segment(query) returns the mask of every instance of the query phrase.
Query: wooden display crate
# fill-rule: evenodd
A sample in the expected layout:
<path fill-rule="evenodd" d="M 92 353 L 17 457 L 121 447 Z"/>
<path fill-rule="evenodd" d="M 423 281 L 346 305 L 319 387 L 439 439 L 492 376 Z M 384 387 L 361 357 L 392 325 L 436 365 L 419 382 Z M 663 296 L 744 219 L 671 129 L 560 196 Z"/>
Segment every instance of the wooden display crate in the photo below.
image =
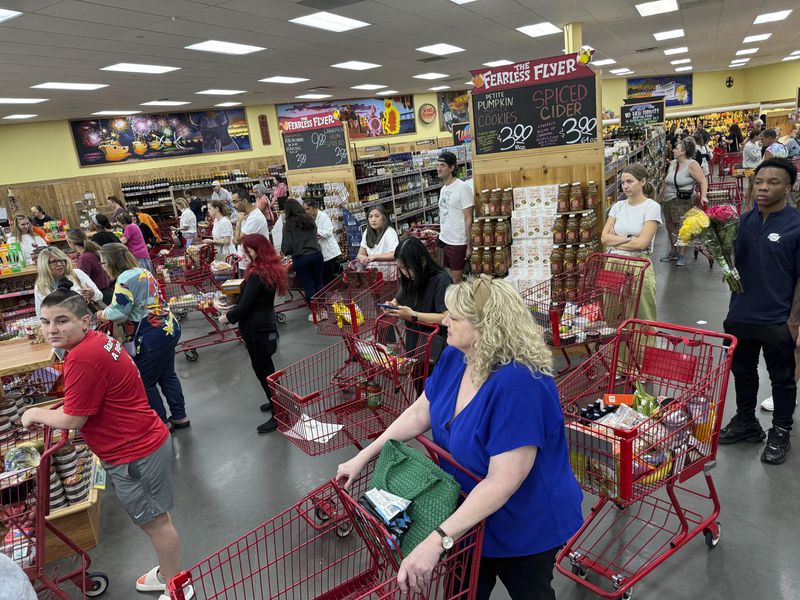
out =
<path fill-rule="evenodd" d="M 46 519 L 55 526 L 83 550 L 87 551 L 97 546 L 100 538 L 100 510 L 101 506 L 99 490 L 91 486 L 87 500 L 52 512 Z M 45 559 L 48 563 L 57 560 L 68 557 L 74 554 L 56 535 L 48 530 L 45 540 Z"/>

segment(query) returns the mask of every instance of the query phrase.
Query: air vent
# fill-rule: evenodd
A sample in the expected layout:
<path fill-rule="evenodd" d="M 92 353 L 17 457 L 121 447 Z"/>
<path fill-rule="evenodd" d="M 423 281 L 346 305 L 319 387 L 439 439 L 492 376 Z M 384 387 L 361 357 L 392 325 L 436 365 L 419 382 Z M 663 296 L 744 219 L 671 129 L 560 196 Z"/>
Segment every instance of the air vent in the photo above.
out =
<path fill-rule="evenodd" d="M 647 48 L 638 49 L 634 52 L 637 53 L 646 53 L 653 52 L 659 50 L 659 47 L 649 47 Z"/>
<path fill-rule="evenodd" d="M 300 5 L 318 9 L 324 11 L 328 11 L 360 2 L 361 0 L 303 0 L 297 3 Z"/>
<path fill-rule="evenodd" d="M 423 58 L 421 59 L 417 59 L 417 62 L 426 63 L 438 62 L 439 61 L 446 60 L 447 57 L 441 56 L 434 56 L 432 57 Z"/>
<path fill-rule="evenodd" d="M 311 92 L 323 90 L 328 90 L 332 88 L 329 86 L 317 86 L 312 88 L 308 88 L 307 91 Z"/>

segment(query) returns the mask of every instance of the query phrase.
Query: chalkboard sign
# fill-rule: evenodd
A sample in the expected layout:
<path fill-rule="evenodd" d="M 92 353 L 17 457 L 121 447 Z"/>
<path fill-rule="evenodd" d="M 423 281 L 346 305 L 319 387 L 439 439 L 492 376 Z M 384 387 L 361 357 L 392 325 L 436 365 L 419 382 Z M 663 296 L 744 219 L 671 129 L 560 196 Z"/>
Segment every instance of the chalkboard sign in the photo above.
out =
<path fill-rule="evenodd" d="M 595 73 L 587 66 L 577 62 L 575 56 L 559 56 L 553 58 L 524 62 L 494 69 L 472 71 L 473 79 L 472 102 L 475 147 L 477 155 L 597 142 L 599 129 Z"/>
<path fill-rule="evenodd" d="M 627 104 L 621 107 L 620 116 L 621 126 L 625 127 L 632 126 L 643 126 L 663 123 L 665 116 L 665 102 L 662 100 L 651 102 L 641 102 L 634 104 Z"/>
<path fill-rule="evenodd" d="M 287 168 L 291 170 L 324 167 L 348 164 L 348 145 L 343 125 L 337 119 L 335 124 L 330 120 L 318 117 L 294 121 L 289 129 L 283 131 L 283 139 Z"/>

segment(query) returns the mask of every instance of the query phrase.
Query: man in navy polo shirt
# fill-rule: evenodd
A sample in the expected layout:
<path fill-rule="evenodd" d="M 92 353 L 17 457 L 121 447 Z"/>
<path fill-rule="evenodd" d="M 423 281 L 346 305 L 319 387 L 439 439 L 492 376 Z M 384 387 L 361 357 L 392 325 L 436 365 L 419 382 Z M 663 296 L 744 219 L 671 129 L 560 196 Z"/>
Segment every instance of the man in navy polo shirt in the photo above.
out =
<path fill-rule="evenodd" d="M 755 415 L 759 382 L 758 369 L 759 357 L 762 351 L 770 378 L 774 402 L 773 425 L 769 432 L 761 460 L 766 463 L 783 464 L 790 448 L 790 433 L 797 392 L 794 376 L 795 365 L 794 352 L 797 343 L 787 326 L 800 273 L 800 213 L 785 202 L 797 178 L 796 168 L 787 159 L 766 159 L 755 171 L 754 194 L 759 206 L 742 216 L 734 248 L 735 264 L 741 276 L 744 292 L 732 294 L 728 314 L 724 324 L 725 331 L 737 337 L 738 345 L 733 355 L 732 368 L 735 382 L 737 413 L 721 432 L 719 438 L 719 444 L 733 444 L 744 441 L 759 443 L 765 438 L 765 434 Z"/>

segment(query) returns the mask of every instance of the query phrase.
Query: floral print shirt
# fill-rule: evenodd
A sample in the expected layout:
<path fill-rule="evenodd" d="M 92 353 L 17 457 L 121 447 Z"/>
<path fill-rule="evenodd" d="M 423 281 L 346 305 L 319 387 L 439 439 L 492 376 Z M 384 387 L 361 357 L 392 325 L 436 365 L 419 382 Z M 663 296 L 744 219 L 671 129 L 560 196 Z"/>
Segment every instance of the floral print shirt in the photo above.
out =
<path fill-rule="evenodd" d="M 149 271 L 139 268 L 133 268 L 125 271 L 118 276 L 115 286 L 112 303 L 105 309 L 105 317 L 112 321 L 129 321 L 139 328 L 135 338 L 138 352 L 156 349 L 167 343 L 175 343 L 180 336 L 180 327 L 177 320 L 161 298 L 157 281 Z"/>

